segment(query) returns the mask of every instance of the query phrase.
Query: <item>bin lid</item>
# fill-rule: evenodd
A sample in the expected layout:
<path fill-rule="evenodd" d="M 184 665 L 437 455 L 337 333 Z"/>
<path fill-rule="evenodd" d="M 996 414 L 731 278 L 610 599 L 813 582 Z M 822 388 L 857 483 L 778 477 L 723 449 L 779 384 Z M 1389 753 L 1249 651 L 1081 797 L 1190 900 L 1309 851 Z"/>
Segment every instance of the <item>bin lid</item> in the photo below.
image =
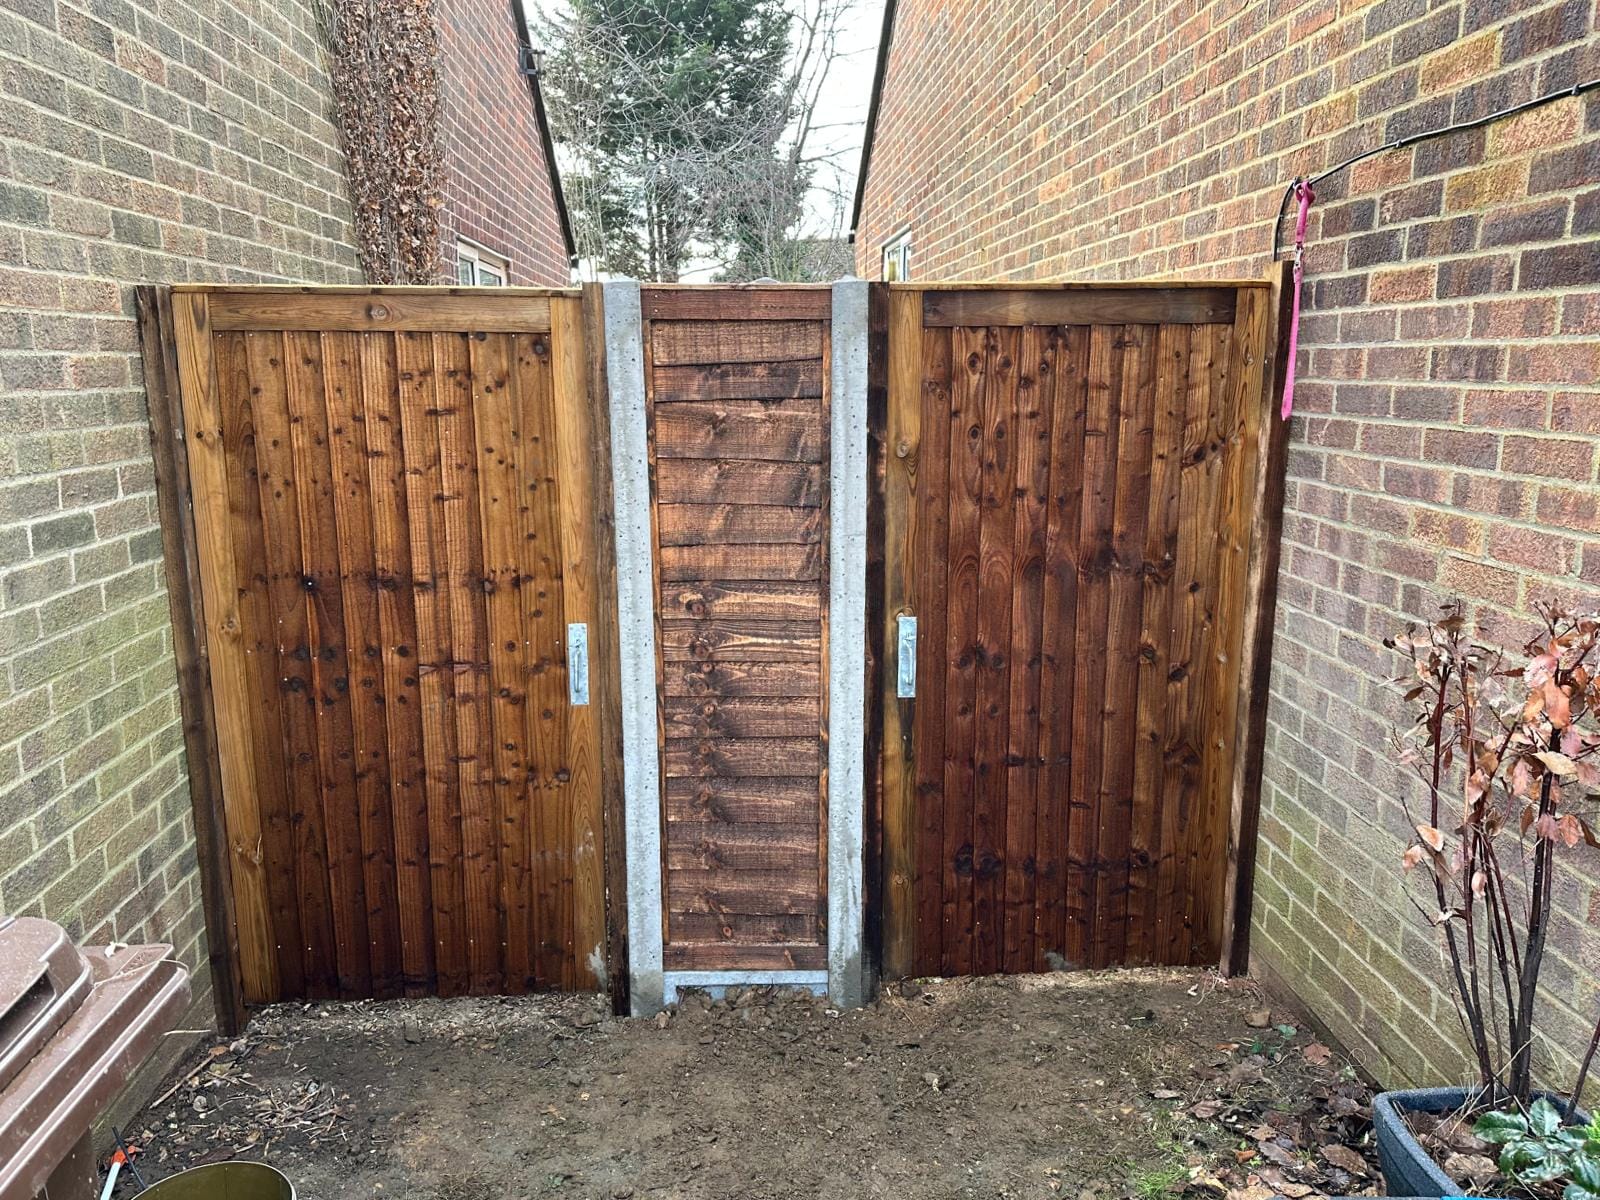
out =
<path fill-rule="evenodd" d="M 0 1091 L 4 1090 L 82 1003 L 92 987 L 92 972 L 90 962 L 79 952 L 58 924 L 40 919 L 0 916 Z"/>
<path fill-rule="evenodd" d="M 0 1043 L 11 1073 L 0 1089 L 0 1200 L 30 1200 L 44 1187 L 49 1177 L 184 1012 L 189 1000 L 188 973 L 167 945 L 119 946 L 72 952 L 88 969 L 79 993 L 74 968 L 56 944 L 48 922 L 26 925 L 20 918 L 0 930 L 0 962 L 5 965 L 6 995 L 15 1001 L 5 1012 L 17 1026 L 0 1025 Z M 64 976 L 71 980 L 63 992 L 52 991 Z"/>

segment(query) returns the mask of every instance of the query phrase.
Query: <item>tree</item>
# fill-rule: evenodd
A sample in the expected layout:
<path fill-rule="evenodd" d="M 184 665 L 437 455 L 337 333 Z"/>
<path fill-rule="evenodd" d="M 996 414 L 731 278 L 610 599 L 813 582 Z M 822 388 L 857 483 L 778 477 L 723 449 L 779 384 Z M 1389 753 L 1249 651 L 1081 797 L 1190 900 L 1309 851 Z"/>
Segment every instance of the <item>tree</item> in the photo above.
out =
<path fill-rule="evenodd" d="M 672 282 L 697 257 L 739 264 L 729 274 L 752 278 L 795 258 L 796 235 L 816 163 L 807 155 L 815 134 L 814 114 L 835 57 L 838 26 L 850 0 L 572 0 L 563 9 L 542 18 L 539 33 L 550 49 L 545 73 L 554 135 L 565 151 L 564 176 L 581 257 L 598 270 Z"/>

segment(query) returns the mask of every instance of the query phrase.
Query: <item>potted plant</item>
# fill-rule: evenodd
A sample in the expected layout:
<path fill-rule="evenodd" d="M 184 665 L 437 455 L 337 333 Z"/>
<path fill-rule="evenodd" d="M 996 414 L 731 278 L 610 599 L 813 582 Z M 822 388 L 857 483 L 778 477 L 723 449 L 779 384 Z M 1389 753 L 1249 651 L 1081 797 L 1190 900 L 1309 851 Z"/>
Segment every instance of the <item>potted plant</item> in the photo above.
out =
<path fill-rule="evenodd" d="M 1400 759 L 1422 782 L 1420 806 L 1402 796 L 1411 835 L 1401 866 L 1416 882 L 1410 898 L 1442 940 L 1458 1011 L 1471 1050 L 1476 1078 L 1473 1086 L 1385 1092 L 1373 1102 L 1380 1157 L 1391 1195 L 1458 1196 L 1463 1184 L 1446 1173 L 1407 1124 L 1420 1114 L 1451 1115 L 1478 1139 L 1476 1158 L 1497 1165 L 1500 1185 L 1578 1200 L 1600 1200 L 1600 1129 L 1577 1106 L 1600 1040 L 1599 1021 L 1570 1090 L 1562 1097 L 1535 1092 L 1532 1053 L 1538 1024 L 1538 986 L 1550 929 L 1555 878 L 1570 856 L 1600 848 L 1581 804 L 1600 784 L 1600 618 L 1550 604 L 1537 607 L 1540 626 L 1519 662 L 1474 639 L 1460 602 L 1446 605 L 1440 620 L 1385 642 L 1410 660 L 1411 669 L 1400 681 L 1417 717 L 1396 739 Z"/>

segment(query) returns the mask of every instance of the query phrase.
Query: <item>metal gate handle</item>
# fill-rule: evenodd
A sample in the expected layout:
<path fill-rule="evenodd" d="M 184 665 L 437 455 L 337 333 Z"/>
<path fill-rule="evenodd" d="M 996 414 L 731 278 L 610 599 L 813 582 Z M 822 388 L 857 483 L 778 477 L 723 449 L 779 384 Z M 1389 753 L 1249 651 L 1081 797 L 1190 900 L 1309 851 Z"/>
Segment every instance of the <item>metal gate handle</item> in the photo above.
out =
<path fill-rule="evenodd" d="M 903 614 L 897 617 L 897 670 L 896 693 L 898 698 L 915 698 L 916 689 L 917 617 Z"/>
<path fill-rule="evenodd" d="M 567 654 L 569 693 L 569 701 L 572 706 L 585 706 L 589 704 L 589 681 L 588 632 L 586 623 L 569 623 L 567 627 Z"/>

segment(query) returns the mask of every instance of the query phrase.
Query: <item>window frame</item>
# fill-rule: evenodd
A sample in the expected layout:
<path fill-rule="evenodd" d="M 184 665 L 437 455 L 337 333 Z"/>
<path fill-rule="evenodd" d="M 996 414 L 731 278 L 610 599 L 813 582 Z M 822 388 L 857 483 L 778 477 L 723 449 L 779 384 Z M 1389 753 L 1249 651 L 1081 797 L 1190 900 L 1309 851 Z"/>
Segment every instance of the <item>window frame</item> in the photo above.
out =
<path fill-rule="evenodd" d="M 883 280 L 893 282 L 908 282 L 911 278 L 911 263 L 913 248 L 912 231 L 908 226 L 882 244 L 880 256 L 880 276 Z M 898 271 L 891 280 L 889 269 L 892 260 L 895 264 Z"/>
<path fill-rule="evenodd" d="M 504 287 L 509 285 L 510 260 L 507 256 L 466 238 L 457 238 L 457 281 L 460 286 L 493 287 Z M 461 279 L 463 266 L 471 274 L 469 279 Z"/>

